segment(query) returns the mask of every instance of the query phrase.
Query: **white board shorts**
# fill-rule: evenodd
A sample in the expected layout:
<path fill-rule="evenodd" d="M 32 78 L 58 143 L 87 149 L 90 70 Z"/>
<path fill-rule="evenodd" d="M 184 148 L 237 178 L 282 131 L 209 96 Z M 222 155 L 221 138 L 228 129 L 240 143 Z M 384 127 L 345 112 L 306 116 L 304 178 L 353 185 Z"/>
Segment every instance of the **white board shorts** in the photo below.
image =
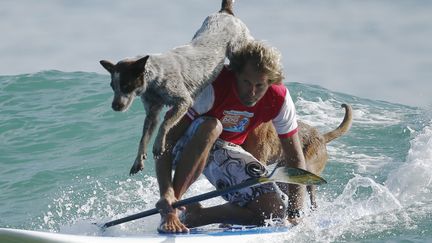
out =
<path fill-rule="evenodd" d="M 222 189 L 234 185 L 238 184 L 248 179 L 265 176 L 269 173 L 266 168 L 255 157 L 238 145 L 234 144 L 218 139 L 213 146 L 211 150 L 203 173 L 212 185 L 218 189 Z M 272 192 L 282 193 L 275 183 L 268 183 L 264 184 L 242 189 L 222 196 L 226 201 L 240 206 L 244 206 L 249 202 L 261 195 Z M 186 132 L 175 145 L 172 152 L 174 157 L 173 166 L 175 167 L 180 157 L 184 147 L 189 141 L 205 118 L 199 117 L 193 121 Z"/>

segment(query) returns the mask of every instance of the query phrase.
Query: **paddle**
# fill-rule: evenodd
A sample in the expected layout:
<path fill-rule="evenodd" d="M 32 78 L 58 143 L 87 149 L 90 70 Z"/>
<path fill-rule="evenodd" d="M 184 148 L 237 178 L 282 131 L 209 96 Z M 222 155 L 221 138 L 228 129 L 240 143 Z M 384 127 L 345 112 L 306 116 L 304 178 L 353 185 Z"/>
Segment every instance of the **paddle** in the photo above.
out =
<path fill-rule="evenodd" d="M 195 203 L 215 197 L 224 195 L 229 193 L 235 191 L 248 187 L 271 182 L 280 182 L 293 184 L 306 185 L 317 185 L 327 183 L 324 179 L 312 173 L 302 169 L 297 168 L 279 167 L 273 170 L 273 171 L 269 176 L 250 179 L 236 185 L 231 186 L 223 189 L 216 190 L 192 197 L 175 202 L 172 206 L 176 208 L 190 204 Z M 126 217 L 111 221 L 101 225 L 102 229 L 103 229 L 120 224 L 141 218 L 159 213 L 158 209 L 154 208 L 152 209 L 135 214 Z"/>

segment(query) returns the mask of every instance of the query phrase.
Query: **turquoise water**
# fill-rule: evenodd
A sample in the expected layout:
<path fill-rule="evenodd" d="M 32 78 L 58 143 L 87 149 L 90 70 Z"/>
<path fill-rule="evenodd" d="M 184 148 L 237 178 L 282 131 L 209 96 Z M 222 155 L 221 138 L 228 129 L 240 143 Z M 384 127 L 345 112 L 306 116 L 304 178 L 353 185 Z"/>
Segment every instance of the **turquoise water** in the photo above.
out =
<path fill-rule="evenodd" d="M 6 227 L 80 234 L 96 234 L 91 222 L 102 222 L 152 208 L 158 197 L 153 160 L 147 160 L 144 172 L 132 177 L 128 173 L 135 156 L 145 114 L 138 99 L 127 113 L 116 113 L 110 109 L 112 94 L 107 75 L 83 72 L 44 71 L 39 73 L 0 77 L 0 227 Z M 329 183 L 319 188 L 318 197 L 319 210 L 304 219 L 303 223 L 294 229 L 281 240 L 300 242 L 361 241 L 373 242 L 378 241 L 432 241 L 432 117 L 431 110 L 361 98 L 301 83 L 288 83 L 301 119 L 323 131 L 335 128 L 341 121 L 344 113 L 340 103 L 350 103 L 354 110 L 354 119 L 352 128 L 348 134 L 328 144 L 330 158 L 323 175 Z M 132 235 L 154 231 L 158 222 L 158 215 L 111 228 L 105 233 L 113 236 Z M 187 196 L 209 191 L 213 187 L 203 179 L 199 179 L 192 187 Z M 220 203 L 221 199 L 206 200 L 205 205 Z"/>

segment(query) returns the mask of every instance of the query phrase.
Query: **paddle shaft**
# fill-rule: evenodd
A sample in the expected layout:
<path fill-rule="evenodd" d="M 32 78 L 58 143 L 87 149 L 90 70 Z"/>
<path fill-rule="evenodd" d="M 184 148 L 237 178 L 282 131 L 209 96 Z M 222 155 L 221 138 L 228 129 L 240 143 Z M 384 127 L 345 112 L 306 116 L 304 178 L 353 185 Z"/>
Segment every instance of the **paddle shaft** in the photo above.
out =
<path fill-rule="evenodd" d="M 219 196 L 221 196 L 229 193 L 235 191 L 248 187 L 272 181 L 272 180 L 266 177 L 256 178 L 250 179 L 236 185 L 228 187 L 224 189 L 216 190 L 209 192 L 178 201 L 172 204 L 173 208 L 177 208 L 183 206 L 202 201 Z M 156 207 L 152 209 L 135 214 L 122 218 L 108 222 L 102 225 L 102 228 L 106 228 L 127 222 L 135 220 L 141 218 L 159 213 L 159 211 Z"/>

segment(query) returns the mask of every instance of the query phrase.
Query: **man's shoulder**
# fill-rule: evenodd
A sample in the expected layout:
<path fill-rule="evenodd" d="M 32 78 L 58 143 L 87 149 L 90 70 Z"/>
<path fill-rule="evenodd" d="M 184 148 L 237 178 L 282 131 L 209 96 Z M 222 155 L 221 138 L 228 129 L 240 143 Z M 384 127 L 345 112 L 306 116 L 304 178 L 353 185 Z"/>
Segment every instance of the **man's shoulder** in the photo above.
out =
<path fill-rule="evenodd" d="M 280 107 L 284 102 L 285 99 L 288 92 L 287 88 L 282 84 L 274 84 L 270 86 L 265 96 L 265 100 L 264 102 L 268 104 L 272 104 L 272 106 Z"/>
<path fill-rule="evenodd" d="M 268 121 L 272 119 L 277 116 L 278 112 L 279 113 L 283 106 L 287 92 L 288 92 L 286 87 L 282 84 L 272 84 L 268 89 L 265 95 L 255 108 L 259 110 L 260 115 L 262 116 L 264 121 Z"/>
<path fill-rule="evenodd" d="M 271 95 L 280 97 L 285 98 L 285 97 L 287 93 L 287 89 L 283 83 L 279 84 L 274 84 L 269 87 L 269 92 Z"/>

